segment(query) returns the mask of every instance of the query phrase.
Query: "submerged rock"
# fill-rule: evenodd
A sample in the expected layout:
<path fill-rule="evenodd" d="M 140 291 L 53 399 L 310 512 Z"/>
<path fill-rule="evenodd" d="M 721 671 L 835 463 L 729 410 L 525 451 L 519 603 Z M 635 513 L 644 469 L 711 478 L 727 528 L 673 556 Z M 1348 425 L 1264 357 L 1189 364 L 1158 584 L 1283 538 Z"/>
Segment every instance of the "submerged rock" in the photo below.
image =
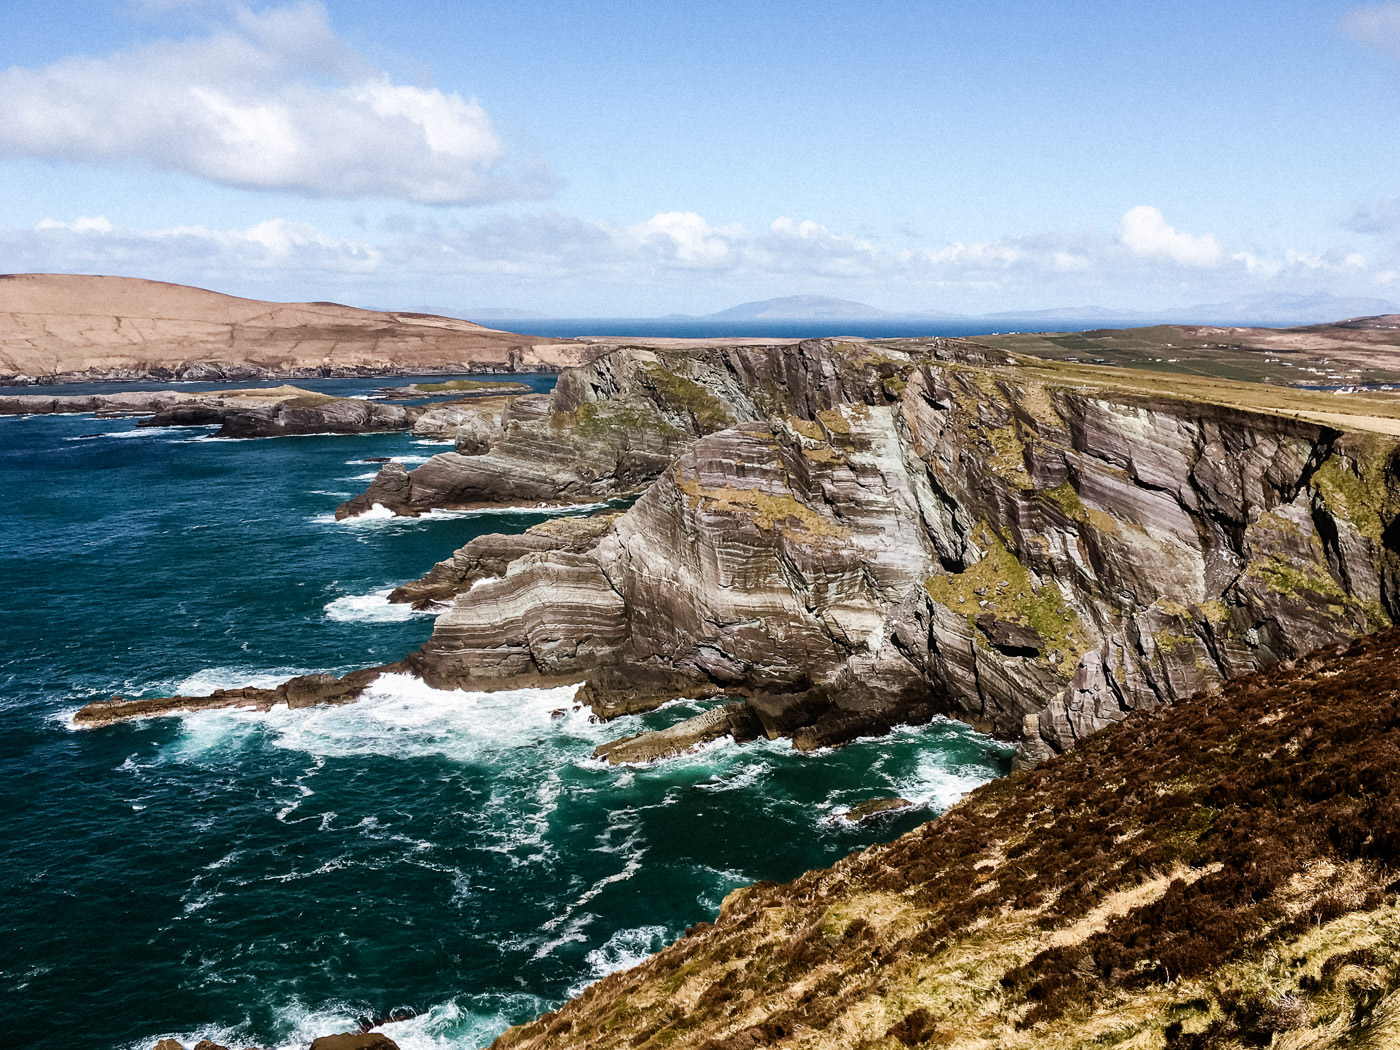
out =
<path fill-rule="evenodd" d="M 840 814 L 838 819 L 851 823 L 858 823 L 913 807 L 915 803 L 905 798 L 877 798 L 864 801 Z"/>
<path fill-rule="evenodd" d="M 313 1041 L 310 1050 L 399 1050 L 397 1043 L 381 1033 L 347 1033 L 321 1037 Z"/>

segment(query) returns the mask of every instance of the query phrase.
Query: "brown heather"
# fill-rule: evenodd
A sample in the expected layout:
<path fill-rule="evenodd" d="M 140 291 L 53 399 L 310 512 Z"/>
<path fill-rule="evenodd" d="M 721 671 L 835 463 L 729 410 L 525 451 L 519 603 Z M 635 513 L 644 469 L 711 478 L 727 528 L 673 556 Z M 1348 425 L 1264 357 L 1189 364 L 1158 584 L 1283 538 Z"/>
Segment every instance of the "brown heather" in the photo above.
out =
<path fill-rule="evenodd" d="M 1234 1047 L 1398 1047 L 1400 1040 L 1400 629 L 1233 681 L 1221 691 L 1129 717 L 1061 757 L 982 787 L 937 821 L 784 885 L 762 884 L 732 893 L 717 917 L 634 969 L 609 976 L 557 1011 L 503 1034 L 496 1047 L 695 1047 L 730 1050 L 758 1047 L 1118 1047 L 1212 1050 Z"/>

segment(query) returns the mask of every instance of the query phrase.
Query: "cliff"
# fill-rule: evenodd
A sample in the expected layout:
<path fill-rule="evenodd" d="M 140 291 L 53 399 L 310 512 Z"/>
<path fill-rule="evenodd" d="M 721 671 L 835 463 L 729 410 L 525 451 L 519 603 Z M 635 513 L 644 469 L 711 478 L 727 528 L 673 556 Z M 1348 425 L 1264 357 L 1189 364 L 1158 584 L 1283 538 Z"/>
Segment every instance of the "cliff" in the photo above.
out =
<path fill-rule="evenodd" d="M 229 380 L 417 372 L 556 370 L 585 361 L 589 348 L 570 340 L 548 340 L 489 329 L 466 321 L 420 314 L 362 310 L 331 303 L 283 304 L 244 299 L 180 285 L 121 277 L 43 274 L 0 275 L 0 383 L 118 380 Z"/>
<path fill-rule="evenodd" d="M 611 518 L 477 540 L 395 595 L 397 601 L 454 603 L 407 665 L 432 685 L 473 689 L 585 682 L 581 695 L 601 717 L 647 709 L 675 696 L 740 698 L 717 715 L 606 757 L 662 755 L 717 734 L 787 736 L 800 748 L 825 747 L 946 712 L 1020 743 L 1023 763 L 1050 756 L 1125 716 L 1389 624 L 1397 605 L 1397 404 L 1383 395 L 1350 397 L 1040 361 L 957 340 L 809 341 L 793 344 L 671 348 L 618 346 L 562 376 L 553 394 L 486 400 L 442 424 L 456 429 L 457 448 L 411 471 L 393 462 L 339 516 L 381 505 L 404 515 L 447 507 L 636 500 Z"/>
<path fill-rule="evenodd" d="M 782 885 L 760 884 L 730 893 L 716 917 L 638 966 L 599 981 L 560 1009 L 501 1035 L 492 1049 L 657 1047 L 741 1050 L 758 1046 L 1039 1050 L 1118 1046 L 1194 1050 L 1268 1046 L 1378 1048 L 1400 1045 L 1400 883 L 1394 866 L 1400 839 L 1400 633 L 1394 630 L 1234 681 L 1220 692 L 1133 714 L 1065 755 L 984 786 L 923 828 Z"/>
<path fill-rule="evenodd" d="M 795 346 L 696 351 L 665 362 L 717 394 L 731 425 L 712 430 L 669 417 L 672 457 L 653 479 L 596 471 L 587 487 L 548 481 L 528 495 L 608 497 L 650 482 L 632 507 L 602 530 L 559 547 L 532 542 L 476 572 L 469 549 L 400 599 L 457 598 L 413 663 L 433 683 L 487 689 L 519 680 L 588 680 L 585 695 L 603 715 L 650 706 L 672 695 L 740 694 L 761 731 L 813 748 L 946 711 L 1020 741 L 1027 760 L 1061 750 L 1133 710 L 1170 702 L 1234 676 L 1388 624 L 1395 605 L 1397 481 L 1389 402 L 1350 401 L 1234 383 L 1195 390 L 1137 374 L 1047 365 L 952 341 L 849 344 L 815 341 Z M 592 405 L 598 416 L 636 411 L 636 386 L 601 381 L 644 352 L 623 348 L 568 376 L 534 430 L 572 435 L 554 446 L 573 465 L 576 404 Z M 444 472 L 480 471 L 451 498 L 501 498 L 500 488 L 519 493 L 520 437 L 507 429 L 486 455 L 443 457 L 399 478 L 406 506 L 431 506 Z M 635 432 L 612 427 L 597 446 L 612 451 Z"/>

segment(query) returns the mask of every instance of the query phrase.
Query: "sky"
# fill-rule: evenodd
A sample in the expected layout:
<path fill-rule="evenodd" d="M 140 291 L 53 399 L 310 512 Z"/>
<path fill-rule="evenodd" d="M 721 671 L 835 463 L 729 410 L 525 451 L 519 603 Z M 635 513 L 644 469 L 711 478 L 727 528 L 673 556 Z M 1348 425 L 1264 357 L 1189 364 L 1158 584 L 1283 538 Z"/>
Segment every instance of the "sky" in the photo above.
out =
<path fill-rule="evenodd" d="M 792 295 L 832 295 L 896 312 L 992 313 L 1081 306 L 1144 312 L 1250 296 L 1325 293 L 1400 302 L 1400 2 L 1361 4 L 1328 0 L 1140 0 L 1132 5 L 1073 0 L 578 0 L 239 2 L 232 0 L 5 0 L 0 49 L 0 272 L 75 272 L 147 277 L 280 301 L 330 300 L 391 309 L 519 309 L 562 318 L 703 314 L 750 300 Z"/>

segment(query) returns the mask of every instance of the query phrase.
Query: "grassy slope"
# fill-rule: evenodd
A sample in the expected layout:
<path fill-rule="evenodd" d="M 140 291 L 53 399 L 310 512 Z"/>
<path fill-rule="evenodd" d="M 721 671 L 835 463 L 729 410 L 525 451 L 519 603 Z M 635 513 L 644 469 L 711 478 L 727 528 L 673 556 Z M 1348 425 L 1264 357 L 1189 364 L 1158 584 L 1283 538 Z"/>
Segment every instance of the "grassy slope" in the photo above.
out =
<path fill-rule="evenodd" d="M 1400 1047 L 1400 699 L 1400 629 L 1272 671 L 1236 680 L 1221 693 L 1134 715 L 1064 756 L 985 786 L 924 828 L 783 885 L 764 884 L 732 893 L 713 927 L 706 923 L 635 969 L 610 976 L 558 1011 L 501 1036 L 503 1047 L 884 1047 L 1049 1048 Z"/>
<path fill-rule="evenodd" d="M 1400 328 L 1339 323 L 1279 329 L 1172 325 L 1053 333 L 1007 333 L 977 337 L 978 341 L 1010 350 L 1055 360 L 1093 362 L 1206 377 L 1294 384 L 1331 384 L 1365 382 L 1394 382 L 1400 379 L 1395 352 L 1400 343 Z"/>

